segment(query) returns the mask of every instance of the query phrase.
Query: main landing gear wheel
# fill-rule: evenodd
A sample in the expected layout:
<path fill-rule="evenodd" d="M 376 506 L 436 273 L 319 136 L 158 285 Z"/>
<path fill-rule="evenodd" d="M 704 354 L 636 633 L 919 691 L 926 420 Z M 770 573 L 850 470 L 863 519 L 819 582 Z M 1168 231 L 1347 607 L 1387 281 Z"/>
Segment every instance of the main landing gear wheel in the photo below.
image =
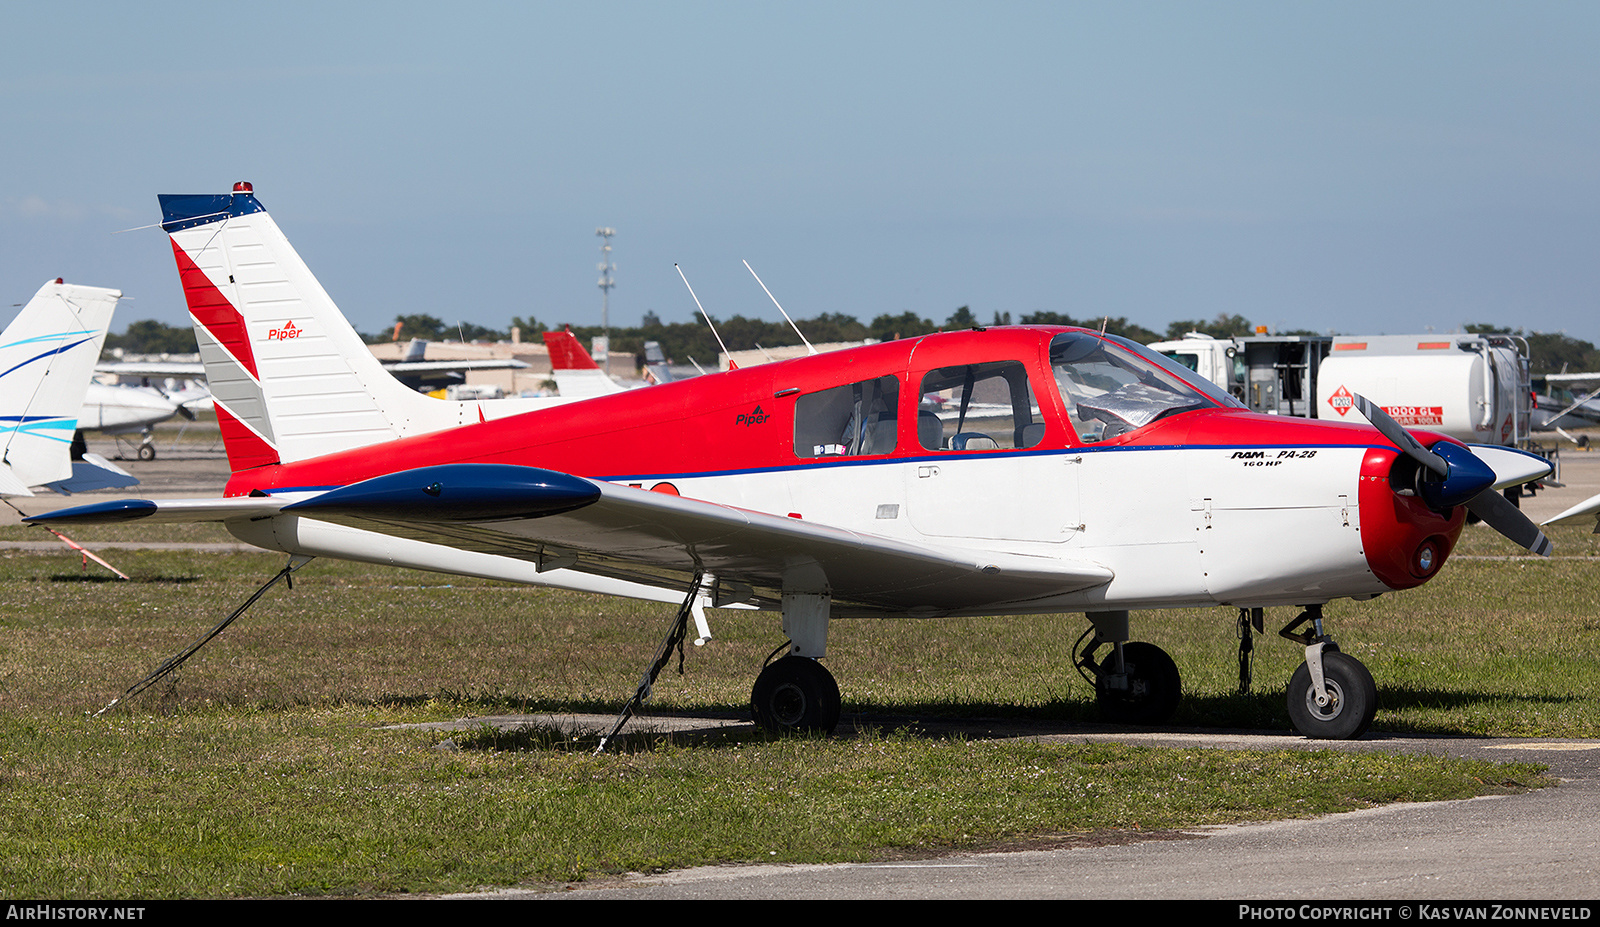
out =
<path fill-rule="evenodd" d="M 1123 658 L 1127 681 L 1127 689 L 1118 689 L 1108 686 L 1104 675 L 1097 677 L 1095 686 L 1098 705 L 1107 720 L 1122 723 L 1152 724 L 1167 721 L 1174 713 L 1181 696 L 1180 675 L 1174 662 L 1166 652 L 1157 646 L 1146 642 L 1130 642 L 1123 645 Z M 1100 664 L 1103 669 L 1110 669 L 1115 655 Z"/>
<path fill-rule="evenodd" d="M 149 461 L 155 459 L 157 455 L 156 449 L 153 444 L 141 444 L 137 453 L 138 458 L 143 461 Z"/>
<path fill-rule="evenodd" d="M 1326 705 L 1318 705 L 1309 667 L 1303 663 L 1294 673 L 1289 684 L 1286 697 L 1288 711 L 1295 728 L 1304 736 L 1315 739 L 1355 739 L 1365 733 L 1373 720 L 1377 706 L 1377 696 L 1375 684 L 1368 670 L 1357 660 L 1337 651 L 1325 650 L 1322 655 L 1324 685 L 1329 699 Z"/>
<path fill-rule="evenodd" d="M 759 675 L 752 690 L 751 701 L 756 723 L 770 733 L 831 733 L 837 724 L 841 711 L 841 695 L 831 674 L 814 659 L 791 655 L 770 664 Z"/>

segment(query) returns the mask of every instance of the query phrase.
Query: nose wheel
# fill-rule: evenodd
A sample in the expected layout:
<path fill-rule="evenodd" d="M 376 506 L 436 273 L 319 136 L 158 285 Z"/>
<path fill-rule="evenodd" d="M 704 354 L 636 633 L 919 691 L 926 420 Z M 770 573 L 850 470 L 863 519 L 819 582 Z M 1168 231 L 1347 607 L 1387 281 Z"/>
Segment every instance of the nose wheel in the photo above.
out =
<path fill-rule="evenodd" d="M 1370 673 L 1360 661 L 1339 651 L 1336 643 L 1323 632 L 1321 606 L 1314 605 L 1278 633 L 1282 636 L 1305 646 L 1306 660 L 1293 674 L 1286 692 L 1286 704 L 1292 723 L 1303 736 L 1314 739 L 1353 739 L 1362 736 L 1372 723 L 1377 707 L 1376 686 Z M 1309 622 L 1311 627 L 1297 633 L 1295 629 Z"/>
<path fill-rule="evenodd" d="M 1368 670 L 1358 660 L 1336 651 L 1324 651 L 1321 656 L 1324 694 L 1319 698 L 1309 664 L 1302 664 L 1291 677 L 1286 696 L 1288 712 L 1296 729 L 1306 737 L 1316 739 L 1351 739 L 1361 737 L 1371 724 L 1378 706 L 1375 684 Z"/>

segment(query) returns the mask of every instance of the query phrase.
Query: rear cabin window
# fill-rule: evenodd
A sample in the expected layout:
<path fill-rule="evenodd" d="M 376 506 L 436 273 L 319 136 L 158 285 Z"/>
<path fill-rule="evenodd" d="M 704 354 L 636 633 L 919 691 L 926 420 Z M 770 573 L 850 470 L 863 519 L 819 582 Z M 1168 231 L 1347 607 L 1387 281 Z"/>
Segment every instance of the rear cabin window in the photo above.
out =
<path fill-rule="evenodd" d="M 795 415 L 794 450 L 798 458 L 890 454 L 896 449 L 899 380 L 891 375 L 800 396 L 796 402 Z"/>
<path fill-rule="evenodd" d="M 926 374 L 922 382 L 917 431 L 920 447 L 929 450 L 968 451 L 1029 448 L 1043 441 L 1045 426 L 1023 363 L 1011 360 L 938 368 Z"/>

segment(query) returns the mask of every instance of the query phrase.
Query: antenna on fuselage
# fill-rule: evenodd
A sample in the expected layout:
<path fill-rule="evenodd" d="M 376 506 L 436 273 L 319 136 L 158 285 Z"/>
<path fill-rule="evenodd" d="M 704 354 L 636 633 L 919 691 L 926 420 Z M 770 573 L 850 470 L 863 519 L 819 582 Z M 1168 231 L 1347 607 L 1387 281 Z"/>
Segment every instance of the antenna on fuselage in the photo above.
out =
<path fill-rule="evenodd" d="M 795 331 L 807 348 L 809 353 L 813 355 L 818 353 L 789 316 L 747 261 L 742 261 L 762 288 L 773 302 L 785 319 Z"/>
<path fill-rule="evenodd" d="M 680 275 L 702 315 L 706 320 L 724 355 L 729 357 L 729 370 L 738 369 L 715 327 L 714 323 L 704 309 L 686 278 L 679 265 L 675 262 L 674 267 Z"/>

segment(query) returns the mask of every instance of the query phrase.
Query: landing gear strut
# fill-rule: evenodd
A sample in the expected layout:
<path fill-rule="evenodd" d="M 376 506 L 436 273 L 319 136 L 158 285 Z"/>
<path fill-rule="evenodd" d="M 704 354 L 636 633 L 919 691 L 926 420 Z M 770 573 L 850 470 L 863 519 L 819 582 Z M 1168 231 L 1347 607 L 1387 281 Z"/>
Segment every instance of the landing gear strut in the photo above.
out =
<path fill-rule="evenodd" d="M 1094 685 L 1099 708 L 1106 719 L 1116 723 L 1156 724 L 1171 719 L 1181 697 L 1181 679 L 1175 663 L 1164 650 L 1148 642 L 1128 642 L 1128 612 L 1106 612 L 1087 615 L 1093 624 L 1092 637 L 1080 651 L 1076 665 L 1083 676 Z M 1097 660 L 1095 652 L 1108 643 L 1112 648 L 1103 660 Z"/>
<path fill-rule="evenodd" d="M 1306 660 L 1293 675 L 1286 691 L 1286 704 L 1292 723 L 1301 734 L 1311 739 L 1354 739 L 1365 733 L 1373 720 L 1377 707 L 1376 686 L 1368 670 L 1356 659 L 1340 652 L 1336 643 L 1323 632 L 1321 605 L 1313 605 L 1278 633 L 1282 636 L 1305 646 Z M 1312 627 L 1295 634 L 1295 629 L 1309 620 Z"/>

